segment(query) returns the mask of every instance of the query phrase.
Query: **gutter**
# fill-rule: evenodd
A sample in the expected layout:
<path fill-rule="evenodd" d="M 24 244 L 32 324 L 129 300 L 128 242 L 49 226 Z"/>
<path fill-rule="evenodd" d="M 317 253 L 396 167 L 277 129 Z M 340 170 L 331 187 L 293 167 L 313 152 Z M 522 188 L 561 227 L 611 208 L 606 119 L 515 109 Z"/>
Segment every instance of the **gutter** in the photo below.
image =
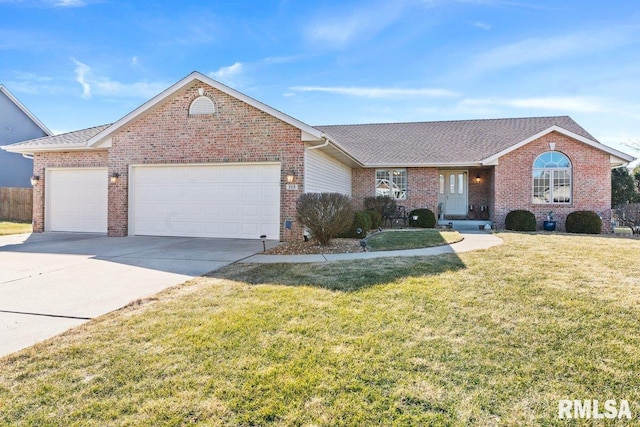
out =
<path fill-rule="evenodd" d="M 305 150 L 312 150 L 322 148 L 328 146 L 330 142 L 329 138 L 326 136 L 324 135 L 320 137 L 326 142 L 316 146 L 306 147 Z"/>

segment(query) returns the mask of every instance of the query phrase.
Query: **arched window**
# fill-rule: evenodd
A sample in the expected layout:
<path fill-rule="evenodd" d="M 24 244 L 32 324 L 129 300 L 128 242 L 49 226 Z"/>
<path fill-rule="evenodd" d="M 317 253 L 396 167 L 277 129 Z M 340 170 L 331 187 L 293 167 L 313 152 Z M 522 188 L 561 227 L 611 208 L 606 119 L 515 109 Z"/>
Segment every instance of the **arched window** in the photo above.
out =
<path fill-rule="evenodd" d="M 214 104 L 212 100 L 206 96 L 200 96 L 195 99 L 192 102 L 189 109 L 189 115 L 211 115 L 215 113 L 215 108 Z"/>
<path fill-rule="evenodd" d="M 533 203 L 540 204 L 569 204 L 572 200 L 572 167 L 569 158 L 560 152 L 552 151 L 548 151 L 537 157 L 533 164 Z"/>

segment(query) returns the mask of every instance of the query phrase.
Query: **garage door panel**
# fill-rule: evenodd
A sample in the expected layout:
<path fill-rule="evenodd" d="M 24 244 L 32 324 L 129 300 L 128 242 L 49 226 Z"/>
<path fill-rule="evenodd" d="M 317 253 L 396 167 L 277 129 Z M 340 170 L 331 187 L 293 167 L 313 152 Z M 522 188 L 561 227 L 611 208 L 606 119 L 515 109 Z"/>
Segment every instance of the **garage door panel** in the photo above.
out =
<path fill-rule="evenodd" d="M 132 184 L 135 188 L 131 202 L 133 230 L 134 234 L 206 237 L 257 238 L 268 231 L 270 238 L 277 239 L 279 235 L 280 209 L 280 165 L 258 165 L 244 164 L 240 165 L 195 165 L 140 167 L 134 167 Z M 157 218 L 165 214 L 164 225 L 159 229 Z M 156 224 L 152 229 L 144 223 Z M 153 185 L 155 191 L 145 191 Z M 149 179 L 150 176 L 155 177 L 156 183 Z M 162 181 L 166 185 L 158 185 Z"/>
<path fill-rule="evenodd" d="M 97 169 L 91 168 L 83 169 L 77 168 L 73 169 L 55 169 L 47 171 L 45 221 L 47 231 L 95 232 L 106 233 L 107 229 L 108 183 L 108 173 L 106 168 Z"/>

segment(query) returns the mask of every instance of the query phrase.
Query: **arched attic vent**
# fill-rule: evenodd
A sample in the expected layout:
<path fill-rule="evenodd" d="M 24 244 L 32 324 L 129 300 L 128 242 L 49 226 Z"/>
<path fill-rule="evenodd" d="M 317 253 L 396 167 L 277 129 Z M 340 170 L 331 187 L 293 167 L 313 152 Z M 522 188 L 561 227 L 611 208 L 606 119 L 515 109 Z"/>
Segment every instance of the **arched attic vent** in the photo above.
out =
<path fill-rule="evenodd" d="M 200 115 L 211 115 L 215 114 L 215 106 L 213 102 L 209 97 L 204 95 L 204 91 L 201 89 L 199 89 L 199 96 L 192 101 L 189 108 L 189 116 Z"/>

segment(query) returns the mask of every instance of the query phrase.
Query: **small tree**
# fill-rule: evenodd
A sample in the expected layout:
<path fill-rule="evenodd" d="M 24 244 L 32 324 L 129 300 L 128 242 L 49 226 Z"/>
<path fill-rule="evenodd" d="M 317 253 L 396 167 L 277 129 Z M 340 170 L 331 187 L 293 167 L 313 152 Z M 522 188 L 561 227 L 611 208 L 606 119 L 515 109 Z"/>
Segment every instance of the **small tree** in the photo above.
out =
<path fill-rule="evenodd" d="M 338 193 L 306 193 L 299 197 L 296 205 L 298 221 L 309 230 L 313 238 L 317 239 L 320 244 L 324 246 L 328 245 L 332 239 L 349 228 L 353 221 L 354 213 L 351 200 L 348 196 Z"/>
<path fill-rule="evenodd" d="M 625 203 L 618 206 L 615 212 L 617 221 L 622 225 L 630 227 L 634 234 L 640 234 L 640 203 Z"/>
<path fill-rule="evenodd" d="M 640 197 L 637 192 L 636 184 L 634 178 L 626 168 L 617 168 L 612 170 L 611 201 L 611 206 L 615 207 L 624 203 L 631 202 L 636 202 L 640 201 Z"/>

